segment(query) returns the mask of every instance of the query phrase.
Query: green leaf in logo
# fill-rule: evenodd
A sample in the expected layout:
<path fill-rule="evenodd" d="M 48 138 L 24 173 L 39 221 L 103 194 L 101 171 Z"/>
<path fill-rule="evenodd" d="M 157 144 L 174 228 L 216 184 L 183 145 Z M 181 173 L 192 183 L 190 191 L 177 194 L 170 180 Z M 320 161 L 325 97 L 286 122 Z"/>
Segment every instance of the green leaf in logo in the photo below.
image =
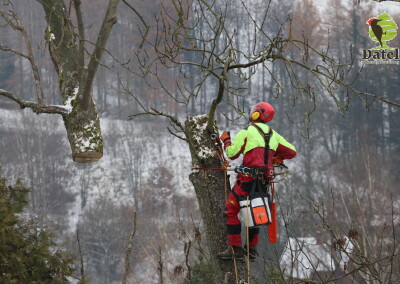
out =
<path fill-rule="evenodd" d="M 374 18 L 368 19 L 367 23 L 369 26 L 369 35 L 372 40 L 380 43 L 381 45 L 372 49 L 394 49 L 387 45 L 387 41 L 389 41 L 396 37 L 397 33 L 398 26 L 397 25 L 392 18 L 388 13 L 383 13 Z"/>

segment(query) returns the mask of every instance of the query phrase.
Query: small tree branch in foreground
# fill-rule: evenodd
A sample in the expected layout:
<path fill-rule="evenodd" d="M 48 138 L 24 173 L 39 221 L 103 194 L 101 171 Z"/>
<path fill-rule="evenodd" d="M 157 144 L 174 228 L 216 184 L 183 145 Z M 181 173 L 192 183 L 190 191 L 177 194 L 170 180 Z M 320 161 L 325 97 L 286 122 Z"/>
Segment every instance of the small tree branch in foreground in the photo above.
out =
<path fill-rule="evenodd" d="M 63 116 L 67 114 L 68 113 L 68 109 L 63 106 L 39 104 L 34 102 L 28 101 L 26 101 L 22 99 L 16 95 L 10 92 L 0 89 L 0 95 L 8 98 L 18 103 L 21 109 L 30 108 L 36 113 L 38 114 L 42 113 L 55 114 L 59 114 Z"/>
<path fill-rule="evenodd" d="M 122 284 L 126 284 L 130 273 L 131 272 L 130 263 L 129 259 L 133 248 L 133 241 L 136 231 L 137 227 L 136 218 L 136 212 L 137 211 L 133 212 L 133 222 L 132 231 L 129 237 L 128 242 L 128 246 L 126 251 L 125 260 L 125 268 L 123 277 L 122 282 Z"/>

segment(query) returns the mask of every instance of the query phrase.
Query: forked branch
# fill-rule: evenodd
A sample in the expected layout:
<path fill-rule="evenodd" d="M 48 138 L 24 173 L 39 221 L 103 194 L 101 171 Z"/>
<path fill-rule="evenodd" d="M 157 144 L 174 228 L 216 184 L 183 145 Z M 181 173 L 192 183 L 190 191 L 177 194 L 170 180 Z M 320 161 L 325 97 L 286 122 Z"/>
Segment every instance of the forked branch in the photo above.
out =
<path fill-rule="evenodd" d="M 91 91 L 93 83 L 94 78 L 101 60 L 106 44 L 111 32 L 112 28 L 117 21 L 116 17 L 117 7 L 120 1 L 121 0 L 110 0 L 109 5 L 106 12 L 97 40 L 94 50 L 91 56 L 90 61 L 88 65 L 88 70 L 82 94 L 83 98 L 81 106 L 85 111 L 89 106 L 91 98 Z"/>

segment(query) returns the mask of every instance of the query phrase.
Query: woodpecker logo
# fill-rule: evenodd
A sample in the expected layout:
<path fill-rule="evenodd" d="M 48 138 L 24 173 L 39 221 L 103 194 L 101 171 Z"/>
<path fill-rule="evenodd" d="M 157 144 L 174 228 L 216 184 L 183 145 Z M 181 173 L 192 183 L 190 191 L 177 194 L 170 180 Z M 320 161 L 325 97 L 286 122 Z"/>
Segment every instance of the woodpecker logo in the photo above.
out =
<path fill-rule="evenodd" d="M 397 35 L 397 31 L 398 27 L 396 23 L 391 16 L 387 13 L 383 13 L 375 17 L 368 19 L 366 23 L 369 27 L 369 36 L 371 40 L 377 42 L 379 45 L 371 49 L 364 49 L 362 61 L 369 64 L 400 64 L 400 58 L 399 49 L 388 46 L 387 42 L 393 40 Z"/>
<path fill-rule="evenodd" d="M 389 14 L 383 13 L 376 17 L 368 20 L 367 23 L 369 26 L 369 36 L 373 41 L 378 42 L 380 45 L 372 49 L 385 49 L 390 50 L 394 49 L 387 45 L 387 41 L 389 41 L 396 37 L 397 33 L 398 26 L 397 25 Z"/>

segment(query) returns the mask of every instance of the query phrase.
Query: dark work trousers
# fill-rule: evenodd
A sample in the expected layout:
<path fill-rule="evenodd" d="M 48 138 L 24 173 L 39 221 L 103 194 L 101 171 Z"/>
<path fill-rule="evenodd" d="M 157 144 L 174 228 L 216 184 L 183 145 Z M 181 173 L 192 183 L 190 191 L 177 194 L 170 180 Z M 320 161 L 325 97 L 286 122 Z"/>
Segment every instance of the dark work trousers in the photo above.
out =
<path fill-rule="evenodd" d="M 242 246 L 241 231 L 241 224 L 240 220 L 238 216 L 240 209 L 239 199 L 246 199 L 249 193 L 249 190 L 255 181 L 243 182 L 239 180 L 235 183 L 233 190 L 229 195 L 227 199 L 225 208 L 224 213 L 224 217 L 226 220 L 227 229 L 228 233 L 228 245 L 233 246 Z M 250 227 L 249 230 L 249 246 L 256 247 L 258 243 L 259 237 L 259 227 Z"/>

